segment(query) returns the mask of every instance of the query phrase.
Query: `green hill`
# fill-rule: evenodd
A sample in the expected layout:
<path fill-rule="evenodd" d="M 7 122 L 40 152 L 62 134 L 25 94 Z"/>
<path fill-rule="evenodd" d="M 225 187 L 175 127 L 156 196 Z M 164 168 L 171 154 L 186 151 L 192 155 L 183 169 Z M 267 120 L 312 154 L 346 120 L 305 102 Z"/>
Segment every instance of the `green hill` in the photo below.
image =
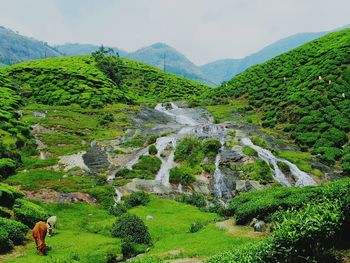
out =
<path fill-rule="evenodd" d="M 36 102 L 53 105 L 69 105 L 74 103 L 85 107 L 89 106 L 96 107 L 100 107 L 108 103 L 121 102 L 129 102 L 137 100 L 153 100 L 151 101 L 182 99 L 201 94 L 201 93 L 208 88 L 195 82 L 161 71 L 145 64 L 124 59 L 119 59 L 118 70 L 121 80 L 118 86 L 102 72 L 98 69 L 95 62 L 91 56 L 79 56 L 75 57 L 64 57 L 32 61 L 14 65 L 3 69 L 3 72 L 18 85 L 21 93 L 27 96 L 33 96 Z"/>
<path fill-rule="evenodd" d="M 350 29 L 346 29 L 325 36 L 300 47 L 260 65 L 254 66 L 231 80 L 214 91 L 215 95 L 211 94 L 211 98 L 239 97 L 246 98 L 253 107 L 263 113 L 262 126 L 280 128 L 289 133 L 292 138 L 305 149 L 313 149 L 314 153 L 321 155 L 324 162 L 331 164 L 341 159 L 344 171 L 350 172 L 350 147 L 348 147 L 348 134 L 350 127 Z"/>

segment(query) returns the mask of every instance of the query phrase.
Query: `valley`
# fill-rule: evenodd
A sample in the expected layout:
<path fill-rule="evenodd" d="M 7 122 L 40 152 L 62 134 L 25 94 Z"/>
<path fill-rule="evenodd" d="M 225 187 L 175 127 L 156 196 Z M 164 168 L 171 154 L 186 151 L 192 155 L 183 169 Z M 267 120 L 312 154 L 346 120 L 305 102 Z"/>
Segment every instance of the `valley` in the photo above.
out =
<path fill-rule="evenodd" d="M 11 65 L 0 69 L 0 260 L 6 262 L 94 262 L 109 263 L 131 261 L 138 262 L 346 262 L 349 258 L 349 213 L 350 201 L 348 116 L 349 58 L 349 28 L 325 36 L 259 65 L 253 67 L 217 88 L 212 88 L 141 63 L 116 56 L 112 50 L 101 49 L 89 55 L 43 59 Z M 38 221 L 44 221 L 53 214 L 58 218 L 57 228 L 51 237 L 46 237 L 47 257 L 38 257 L 30 231 Z"/>

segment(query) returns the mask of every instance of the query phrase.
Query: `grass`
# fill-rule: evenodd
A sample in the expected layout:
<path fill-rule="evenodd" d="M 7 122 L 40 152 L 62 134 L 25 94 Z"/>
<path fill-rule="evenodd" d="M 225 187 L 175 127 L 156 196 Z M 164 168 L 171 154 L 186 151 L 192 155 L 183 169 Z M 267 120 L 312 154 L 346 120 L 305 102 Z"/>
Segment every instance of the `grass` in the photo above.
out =
<path fill-rule="evenodd" d="M 83 150 L 87 150 L 89 142 L 96 140 L 106 140 L 115 138 L 124 135 L 124 130 L 131 127 L 130 119 L 130 115 L 140 110 L 140 106 L 122 104 L 121 103 L 106 106 L 100 109 L 92 109 L 82 108 L 78 105 L 64 106 L 51 106 L 39 104 L 29 104 L 23 108 L 23 120 L 31 125 L 38 124 L 52 131 L 51 133 L 42 133 L 38 135 L 39 139 L 48 147 L 45 149 L 56 156 L 60 156 L 75 153 Z M 113 117 L 113 121 L 105 125 L 100 125 L 100 118 L 105 114 L 111 114 Z M 46 112 L 46 118 L 35 118 L 31 116 L 35 111 Z"/>
<path fill-rule="evenodd" d="M 312 168 L 310 161 L 311 161 L 313 157 L 310 153 L 304 152 L 288 151 L 284 151 L 282 152 L 278 152 L 276 155 L 281 158 L 285 159 L 295 164 L 300 169 L 306 172 L 319 177 L 323 176 L 323 174 L 320 170 Z"/>
<path fill-rule="evenodd" d="M 149 228 L 154 246 L 146 256 L 155 256 L 161 258 L 165 258 L 174 257 L 170 255 L 172 250 L 180 252 L 176 257 L 206 257 L 224 249 L 242 245 L 253 241 L 253 238 L 237 237 L 231 235 L 215 226 L 214 222 L 222 219 L 217 214 L 201 212 L 198 208 L 188 205 L 169 200 L 166 200 L 151 196 L 151 202 L 147 205 L 134 208 L 129 211 L 145 220 L 147 215 L 151 215 L 155 219 L 145 221 L 146 224 Z M 195 222 L 199 222 L 205 225 L 203 229 L 195 233 L 189 233 L 190 225 Z"/>
<path fill-rule="evenodd" d="M 227 121 L 239 121 L 255 125 L 260 125 L 261 121 L 261 114 L 251 110 L 248 105 L 247 101 L 243 99 L 230 99 L 228 104 L 218 105 L 211 105 L 205 107 L 213 116 L 216 123 L 219 123 Z"/>
<path fill-rule="evenodd" d="M 48 252 L 48 256 L 44 257 L 39 257 L 36 253 L 34 241 L 31 241 L 23 247 L 17 247 L 16 250 L 24 253 L 20 257 L 6 260 L 4 262 L 24 262 L 28 263 L 53 262 L 74 262 L 73 259 L 79 259 L 79 262 L 106 262 L 106 254 L 111 253 L 116 255 L 120 253 L 120 239 L 112 238 L 109 233 L 109 229 L 115 220 L 114 216 L 109 215 L 106 211 L 96 206 L 89 205 L 84 203 L 66 204 L 49 204 L 41 203 L 41 206 L 51 214 L 56 215 L 58 219 L 57 226 L 57 230 L 53 236 L 45 238 L 47 245 L 51 248 Z"/>

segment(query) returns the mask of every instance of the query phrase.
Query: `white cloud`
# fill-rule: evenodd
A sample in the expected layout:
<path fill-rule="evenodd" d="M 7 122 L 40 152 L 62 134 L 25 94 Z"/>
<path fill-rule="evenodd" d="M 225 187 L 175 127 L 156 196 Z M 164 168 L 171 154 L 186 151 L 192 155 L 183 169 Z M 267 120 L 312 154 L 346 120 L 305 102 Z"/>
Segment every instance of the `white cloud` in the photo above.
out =
<path fill-rule="evenodd" d="M 199 64 L 223 58 L 236 58 L 245 56 L 283 37 L 300 32 L 329 30 L 350 23 L 348 12 L 350 8 L 350 1 L 346 0 L 0 0 L 0 24 L 20 31 L 20 33 L 53 43 L 76 42 L 102 44 L 116 46 L 130 51 L 157 42 L 165 42 L 182 52 L 190 59 Z"/>

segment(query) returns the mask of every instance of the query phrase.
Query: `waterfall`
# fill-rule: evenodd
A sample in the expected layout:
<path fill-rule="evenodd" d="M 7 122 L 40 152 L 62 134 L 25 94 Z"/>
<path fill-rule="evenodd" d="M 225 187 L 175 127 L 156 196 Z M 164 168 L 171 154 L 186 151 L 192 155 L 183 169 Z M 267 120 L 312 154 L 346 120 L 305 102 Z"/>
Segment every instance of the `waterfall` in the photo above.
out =
<path fill-rule="evenodd" d="M 132 169 L 132 166 L 138 162 L 139 158 L 143 155 L 148 154 L 149 147 L 150 146 L 146 147 L 137 152 L 135 156 L 134 155 L 133 159 L 128 162 L 125 166 L 127 169 Z"/>
<path fill-rule="evenodd" d="M 252 143 L 252 141 L 246 137 L 241 139 L 241 143 L 252 148 L 258 152 L 259 158 L 265 161 L 273 166 L 273 174 L 275 180 L 283 185 L 287 186 L 291 186 L 291 185 L 287 178 L 279 168 L 277 164 L 278 161 L 286 163 L 289 167 L 293 176 L 296 180 L 295 186 L 299 186 L 316 185 L 316 182 L 312 179 L 310 175 L 302 171 L 294 164 L 288 161 L 283 159 L 277 158 L 269 151 L 263 148 Z"/>

